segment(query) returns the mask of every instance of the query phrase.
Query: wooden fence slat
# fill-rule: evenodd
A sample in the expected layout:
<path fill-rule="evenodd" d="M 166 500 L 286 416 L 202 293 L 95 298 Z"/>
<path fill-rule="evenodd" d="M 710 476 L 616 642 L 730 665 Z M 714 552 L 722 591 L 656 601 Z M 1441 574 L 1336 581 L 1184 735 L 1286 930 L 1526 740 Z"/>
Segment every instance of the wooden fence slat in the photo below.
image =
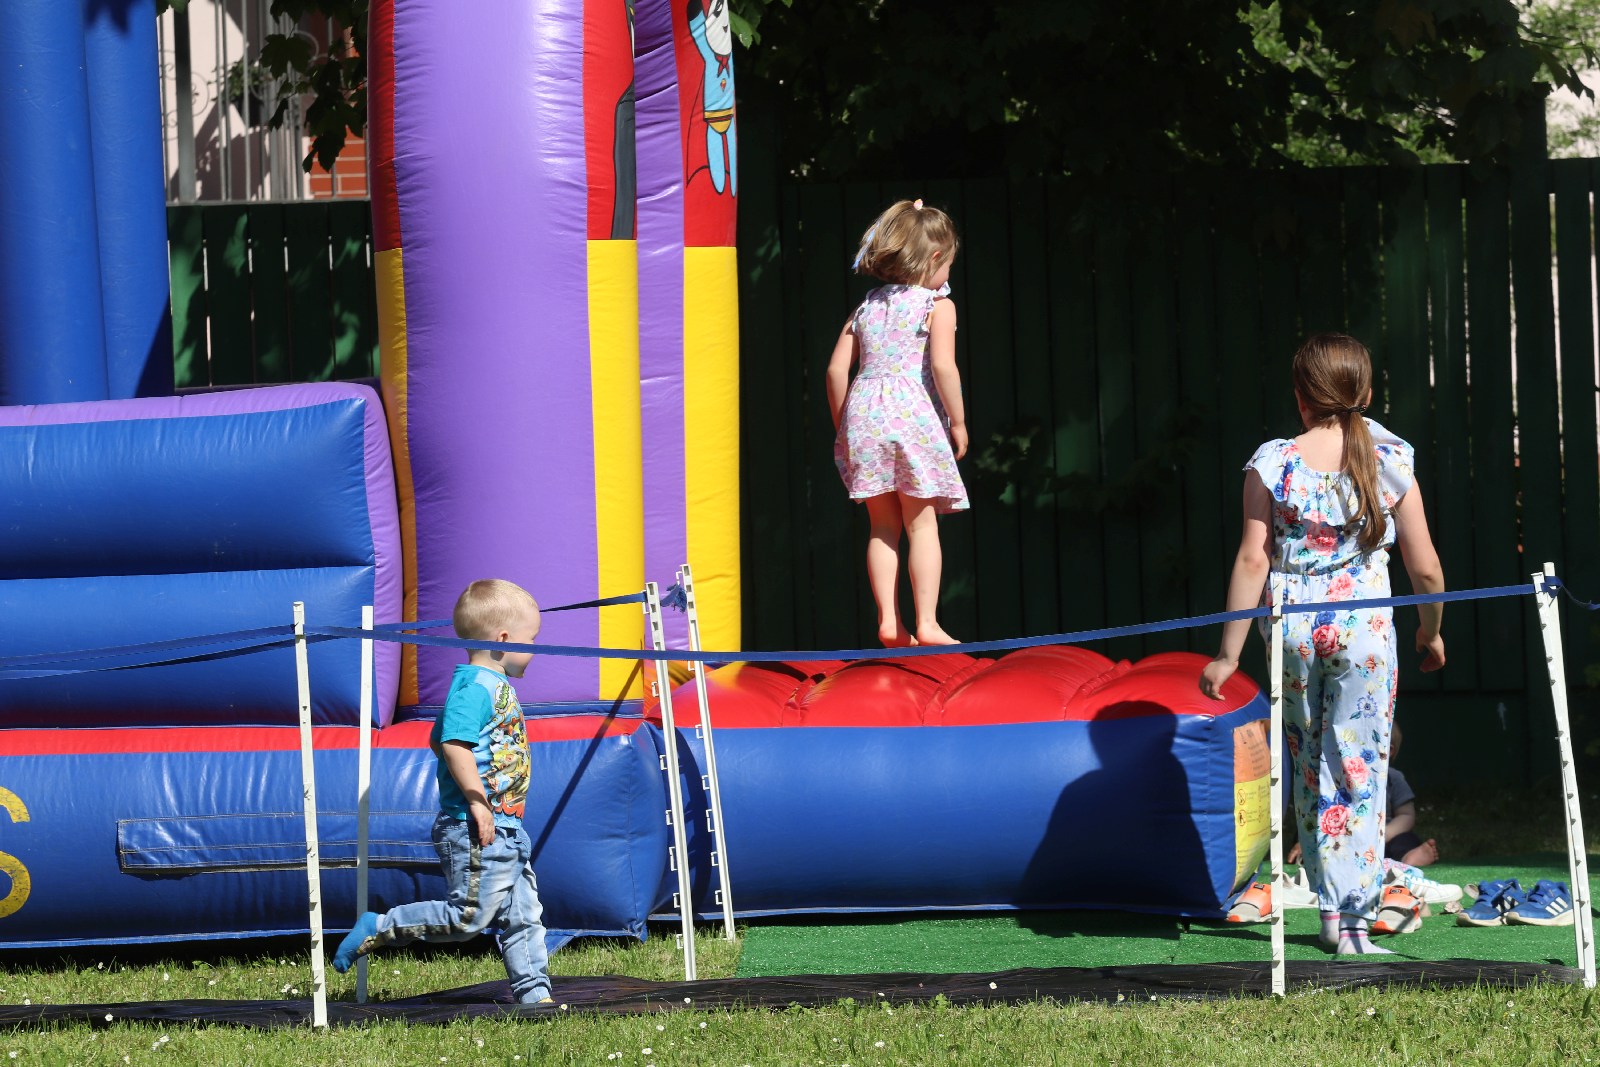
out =
<path fill-rule="evenodd" d="M 202 216 L 207 268 L 207 298 L 210 362 L 209 385 L 249 384 L 255 382 L 251 314 L 252 298 L 249 259 L 248 215 L 245 207 L 233 204 L 219 204 L 208 207 Z"/>
<path fill-rule="evenodd" d="M 1139 456 L 1132 334 L 1132 300 L 1128 228 L 1123 219 L 1102 220 L 1094 232 L 1095 355 L 1101 420 L 1103 484 L 1111 493 L 1100 525 L 1105 539 L 1103 572 L 1091 579 L 1104 583 L 1108 625 L 1127 625 L 1142 622 L 1139 501 L 1131 489 Z M 1106 654 L 1115 659 L 1131 659 L 1142 655 L 1143 639 L 1132 637 L 1107 641 Z"/>
<path fill-rule="evenodd" d="M 175 382 L 177 389 L 209 384 L 207 345 L 207 303 L 205 285 L 204 207 L 199 204 L 170 205 L 167 209 Z"/>
<path fill-rule="evenodd" d="M 1055 420 L 1050 441 L 1055 481 L 1059 567 L 1058 584 L 1061 616 L 1066 631 L 1098 627 L 1105 623 L 1104 550 L 1094 499 L 1102 482 L 1097 373 L 1094 355 L 1095 313 L 1090 234 L 1074 227 L 1076 200 L 1068 183 L 1058 180 L 1047 184 L 1047 229 L 1050 235 L 1049 288 L 1053 327 L 1050 343 Z"/>
<path fill-rule="evenodd" d="M 1383 322 L 1382 249 L 1381 212 L 1378 196 L 1379 171 L 1374 167 L 1350 168 L 1344 176 L 1342 185 L 1345 226 L 1344 254 L 1348 332 L 1372 349 L 1374 380 L 1383 380 L 1385 354 L 1381 343 Z"/>
<path fill-rule="evenodd" d="M 1561 465 L 1554 318 L 1548 164 L 1542 161 L 1514 166 L 1511 173 L 1511 239 L 1517 439 L 1523 562 L 1520 573 L 1540 569 L 1546 560 L 1564 566 L 1561 509 Z M 1528 627 L 1530 662 L 1542 662 L 1543 648 L 1534 627 Z M 1595 540 L 1591 534 L 1583 543 L 1591 548 Z"/>
<path fill-rule="evenodd" d="M 370 263 L 368 252 L 371 228 L 370 210 L 366 201 L 334 201 L 329 206 L 329 230 L 332 253 L 331 311 L 334 346 L 333 377 L 339 379 L 374 376 L 378 371 L 376 353 L 376 297 L 369 266 L 363 282 L 362 265 Z"/>
<path fill-rule="evenodd" d="M 856 614 L 861 558 L 867 543 L 856 534 L 854 512 L 862 506 L 850 504 L 834 467 L 832 445 L 834 434 L 827 402 L 823 370 L 840 328 L 853 305 L 846 287 L 845 269 L 853 254 L 855 223 L 846 230 L 842 187 L 802 187 L 799 198 L 800 230 L 804 244 L 801 274 L 806 300 L 800 311 L 800 335 L 808 372 L 809 395 L 805 397 L 803 469 L 809 483 L 809 511 L 802 516 L 810 536 L 812 603 L 815 647 L 854 647 L 863 637 L 858 628 Z"/>
<path fill-rule="evenodd" d="M 845 304 L 827 310 L 834 320 L 828 325 L 835 335 L 845 319 L 866 293 L 882 283 L 876 278 L 845 274 L 859 245 L 859 238 L 876 216 L 898 197 L 887 198 L 878 183 L 850 183 L 843 187 L 840 252 L 831 264 L 844 276 Z M 850 505 L 851 585 L 855 615 L 852 633 L 856 642 L 872 645 L 876 643 L 877 610 L 867 577 L 865 551 L 870 534 L 870 522 L 864 504 Z M 903 618 L 910 619 L 911 592 L 906 578 L 906 546 L 902 542 L 897 593 Z M 826 346 L 811 357 L 824 367 L 834 338 L 829 337 Z M 835 473 L 830 482 L 843 495 L 842 483 Z"/>
<path fill-rule="evenodd" d="M 1415 446 L 1415 473 L 1425 494 L 1434 483 L 1434 457 L 1436 452 L 1429 400 L 1429 357 L 1426 214 L 1422 171 L 1416 168 L 1393 168 L 1383 171 L 1379 182 L 1383 253 L 1382 265 L 1386 312 L 1383 336 L 1372 339 L 1373 346 L 1382 350 L 1386 377 L 1374 381 L 1372 416 Z M 1407 691 L 1433 691 L 1440 688 L 1440 676 L 1402 668 L 1401 689 Z M 1390 568 L 1394 591 L 1401 595 L 1413 592 L 1407 571 L 1396 552 Z M 1412 654 L 1408 649 L 1402 653 L 1402 663 L 1408 665 Z"/>
<path fill-rule="evenodd" d="M 331 277 L 327 201 L 312 201 L 294 205 L 284 213 L 285 244 L 288 263 L 286 276 L 291 362 L 298 380 L 322 381 L 336 377 L 331 310 Z"/>
<path fill-rule="evenodd" d="M 1006 472 L 992 468 L 992 460 L 1013 455 L 1017 431 L 1015 394 L 1016 360 L 1012 315 L 1010 215 L 1005 182 L 997 179 L 964 182 L 964 242 L 968 258 L 983 268 L 964 272 L 964 290 L 953 294 L 965 320 L 974 325 L 967 332 L 970 375 L 963 380 L 969 406 L 968 423 L 973 441 L 968 460 L 962 464 L 971 500 L 974 540 L 978 638 L 995 639 L 1022 634 L 1022 587 L 1029 578 L 1022 570 L 1019 555 L 1018 502 L 1005 496 Z M 975 352 L 969 339 L 980 326 L 983 340 Z M 986 454 L 992 459 L 988 470 L 981 461 Z"/>
<path fill-rule="evenodd" d="M 1180 462 L 1185 538 L 1190 551 L 1187 614 L 1204 614 L 1224 610 L 1230 547 L 1225 533 L 1233 527 L 1227 517 L 1237 514 L 1242 457 L 1236 460 L 1223 456 L 1220 446 L 1221 424 L 1228 410 L 1219 391 L 1217 317 L 1211 217 L 1208 194 L 1187 184 L 1178 189 L 1174 223 L 1177 245 L 1174 279 L 1178 295 L 1177 341 L 1179 358 L 1177 370 L 1185 427 L 1193 442 Z M 1212 630 L 1188 630 L 1188 648 L 1209 654 L 1215 651 L 1219 634 Z"/>
<path fill-rule="evenodd" d="M 1473 435 L 1467 364 L 1462 168 L 1451 164 L 1427 167 L 1428 287 L 1432 313 L 1429 326 L 1434 381 L 1435 435 L 1430 446 L 1432 475 L 1421 482 L 1430 525 L 1444 569 L 1447 585 L 1458 588 L 1470 586 L 1474 567 L 1474 526 L 1470 442 Z M 1446 668 L 1440 672 L 1442 689 L 1453 692 L 1474 692 L 1478 690 L 1477 615 L 1473 609 L 1448 609 L 1446 618 L 1447 642 L 1462 653 L 1448 656 Z"/>
<path fill-rule="evenodd" d="M 1058 591 L 1060 561 L 1056 552 L 1056 496 L 1050 475 L 1053 384 L 1049 344 L 1052 333 L 1052 310 L 1049 295 L 1049 247 L 1044 222 L 1047 210 L 1045 185 L 1039 180 L 1013 182 L 1009 189 L 1011 252 L 1012 335 L 1015 358 L 1014 400 L 1018 435 L 1026 435 L 1026 451 L 1017 456 L 1008 491 L 1018 519 L 1021 598 L 1020 632 L 1030 635 L 1062 632 Z"/>
<path fill-rule="evenodd" d="M 792 638 L 769 647 L 810 649 L 824 647 L 818 638 L 815 621 L 813 560 L 810 555 L 810 490 L 806 460 L 808 409 L 819 393 L 823 368 L 817 361 L 828 357 L 808 351 L 804 329 L 805 300 L 785 299 L 782 306 L 782 379 L 784 387 L 785 458 L 789 475 L 787 510 L 778 517 L 779 524 L 798 528 L 791 544 L 794 573 L 793 599 L 768 602 L 752 610 L 771 612 L 791 631 Z M 785 252 L 780 267 L 785 293 L 803 293 L 805 259 L 799 190 L 791 185 L 783 187 L 780 198 L 780 239 Z M 759 604 L 767 598 L 756 595 L 760 581 L 744 586 L 750 591 L 745 602 Z"/>
<path fill-rule="evenodd" d="M 1297 303 L 1300 313 L 1300 339 L 1315 333 L 1348 330 L 1343 274 L 1342 193 L 1341 168 L 1308 171 L 1291 176 L 1298 251 L 1297 276 Z"/>
<path fill-rule="evenodd" d="M 1493 172 L 1480 180 L 1469 177 L 1466 183 L 1467 229 L 1467 305 L 1470 310 L 1469 368 L 1471 373 L 1473 492 L 1478 507 L 1474 514 L 1475 571 L 1460 586 L 1510 584 L 1525 581 L 1530 570 L 1519 551 L 1516 506 L 1516 461 L 1513 440 L 1510 275 L 1509 182 L 1504 172 Z M 1524 603 L 1509 600 L 1478 603 L 1478 647 L 1464 652 L 1478 656 L 1480 682 L 1485 689 L 1521 691 L 1524 684 Z"/>
<path fill-rule="evenodd" d="M 255 351 L 255 381 L 263 383 L 292 382 L 289 316 L 286 288 L 284 204 L 272 202 L 251 203 L 247 209 L 251 242 L 251 280 Z"/>
<path fill-rule="evenodd" d="M 1186 578 L 1193 565 L 1222 566 L 1221 560 L 1203 562 L 1189 558 L 1192 550 L 1184 537 L 1185 515 L 1181 512 L 1182 482 L 1177 460 L 1185 430 L 1177 386 L 1177 341 L 1171 219 L 1171 186 L 1163 185 L 1160 198 L 1142 218 L 1133 242 L 1130 276 L 1132 314 L 1131 351 L 1135 393 L 1135 434 L 1140 462 L 1152 472 L 1152 484 L 1140 488 L 1136 516 L 1139 527 L 1140 617 L 1144 622 L 1182 617 L 1186 607 Z M 1188 635 L 1169 631 L 1144 637 L 1140 643 L 1145 654 L 1187 647 Z"/>
<path fill-rule="evenodd" d="M 1600 527 L 1600 462 L 1595 410 L 1596 386 L 1594 329 L 1597 292 L 1592 282 L 1591 191 L 1600 195 L 1600 170 L 1592 160 L 1556 160 L 1551 162 L 1556 200 L 1555 232 L 1558 278 L 1558 313 L 1562 398 L 1563 486 L 1566 556 L 1557 571 L 1586 597 L 1595 597 L 1600 586 L 1600 561 L 1593 550 Z M 1596 661 L 1593 639 L 1582 626 L 1566 628 L 1569 670 L 1580 677 L 1583 665 Z"/>

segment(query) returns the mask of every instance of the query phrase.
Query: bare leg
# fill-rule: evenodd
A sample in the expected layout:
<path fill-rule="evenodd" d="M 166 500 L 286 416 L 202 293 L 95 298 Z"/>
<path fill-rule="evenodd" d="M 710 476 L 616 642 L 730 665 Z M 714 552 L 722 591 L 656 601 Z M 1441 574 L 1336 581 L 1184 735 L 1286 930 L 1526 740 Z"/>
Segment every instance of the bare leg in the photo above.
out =
<path fill-rule="evenodd" d="M 899 496 L 900 509 L 909 540 L 908 567 L 916 614 L 915 636 L 919 644 L 956 644 L 957 640 L 942 630 L 936 618 L 942 573 L 942 553 L 937 524 L 937 516 L 932 499 L 904 496 Z"/>
<path fill-rule="evenodd" d="M 880 642 L 886 647 L 902 647 L 911 643 L 912 638 L 901 621 L 898 610 L 897 589 L 899 566 L 899 546 L 902 530 L 901 510 L 895 494 L 889 493 L 865 500 L 871 525 L 871 533 L 867 550 L 867 568 L 870 587 L 878 609 L 878 634 Z"/>

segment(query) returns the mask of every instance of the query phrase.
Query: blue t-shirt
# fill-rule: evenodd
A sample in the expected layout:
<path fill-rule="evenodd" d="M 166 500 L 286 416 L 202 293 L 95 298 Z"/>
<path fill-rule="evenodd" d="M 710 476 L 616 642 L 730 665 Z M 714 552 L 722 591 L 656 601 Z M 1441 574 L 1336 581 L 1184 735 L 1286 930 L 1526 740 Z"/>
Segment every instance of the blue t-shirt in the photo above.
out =
<path fill-rule="evenodd" d="M 429 739 L 440 760 L 437 772 L 441 813 L 463 820 L 468 818 L 468 804 L 442 756 L 442 742 L 459 741 L 472 745 L 480 777 L 496 824 L 512 828 L 521 828 L 530 776 L 530 759 L 521 707 L 505 674 L 466 663 L 456 667 L 443 711 L 436 723 Z"/>

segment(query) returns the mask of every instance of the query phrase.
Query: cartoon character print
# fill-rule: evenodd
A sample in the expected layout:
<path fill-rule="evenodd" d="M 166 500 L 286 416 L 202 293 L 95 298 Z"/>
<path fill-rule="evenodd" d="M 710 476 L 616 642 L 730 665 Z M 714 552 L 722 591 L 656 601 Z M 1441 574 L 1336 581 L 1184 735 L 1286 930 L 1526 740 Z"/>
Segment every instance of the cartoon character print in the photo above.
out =
<path fill-rule="evenodd" d="M 703 117 L 706 124 L 707 161 L 713 186 L 719 195 L 725 191 L 737 196 L 737 136 L 734 99 L 734 77 L 731 59 L 732 37 L 727 0 L 688 0 L 686 10 L 689 32 L 704 63 L 702 94 Z"/>
<path fill-rule="evenodd" d="M 524 718 L 510 683 L 501 683 L 496 689 L 493 700 L 494 716 L 488 727 L 489 766 L 485 774 L 485 788 L 494 811 L 519 818 L 523 818 L 530 776 L 530 763 Z"/>

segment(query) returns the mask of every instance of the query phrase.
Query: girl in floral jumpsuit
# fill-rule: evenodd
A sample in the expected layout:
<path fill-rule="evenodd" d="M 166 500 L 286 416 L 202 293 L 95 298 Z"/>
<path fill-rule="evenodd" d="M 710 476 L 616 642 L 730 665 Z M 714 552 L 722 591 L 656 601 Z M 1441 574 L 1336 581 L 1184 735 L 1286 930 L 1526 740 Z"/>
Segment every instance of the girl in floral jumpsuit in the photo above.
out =
<path fill-rule="evenodd" d="M 1398 547 L 1416 593 L 1441 593 L 1445 584 L 1415 481 L 1412 446 L 1363 415 L 1371 399 L 1372 368 L 1367 348 L 1347 335 L 1326 333 L 1310 337 L 1295 354 L 1293 379 L 1304 434 L 1263 444 L 1247 464 L 1244 491 L 1244 531 L 1229 585 L 1227 609 L 1236 610 L 1262 604 L 1268 573 L 1280 574 L 1285 604 L 1388 598 L 1390 547 Z M 1300 842 L 1310 885 L 1319 893 L 1323 943 L 1341 955 L 1387 953 L 1370 942 L 1367 929 L 1379 906 L 1384 873 L 1385 790 L 1398 663 L 1392 610 L 1352 608 L 1286 615 L 1282 633 L 1284 716 Z M 1221 700 L 1220 686 L 1236 669 L 1249 621 L 1226 623 L 1219 653 L 1203 672 L 1199 687 L 1209 696 Z M 1443 667 L 1442 606 L 1422 604 L 1415 642 L 1425 672 Z"/>

